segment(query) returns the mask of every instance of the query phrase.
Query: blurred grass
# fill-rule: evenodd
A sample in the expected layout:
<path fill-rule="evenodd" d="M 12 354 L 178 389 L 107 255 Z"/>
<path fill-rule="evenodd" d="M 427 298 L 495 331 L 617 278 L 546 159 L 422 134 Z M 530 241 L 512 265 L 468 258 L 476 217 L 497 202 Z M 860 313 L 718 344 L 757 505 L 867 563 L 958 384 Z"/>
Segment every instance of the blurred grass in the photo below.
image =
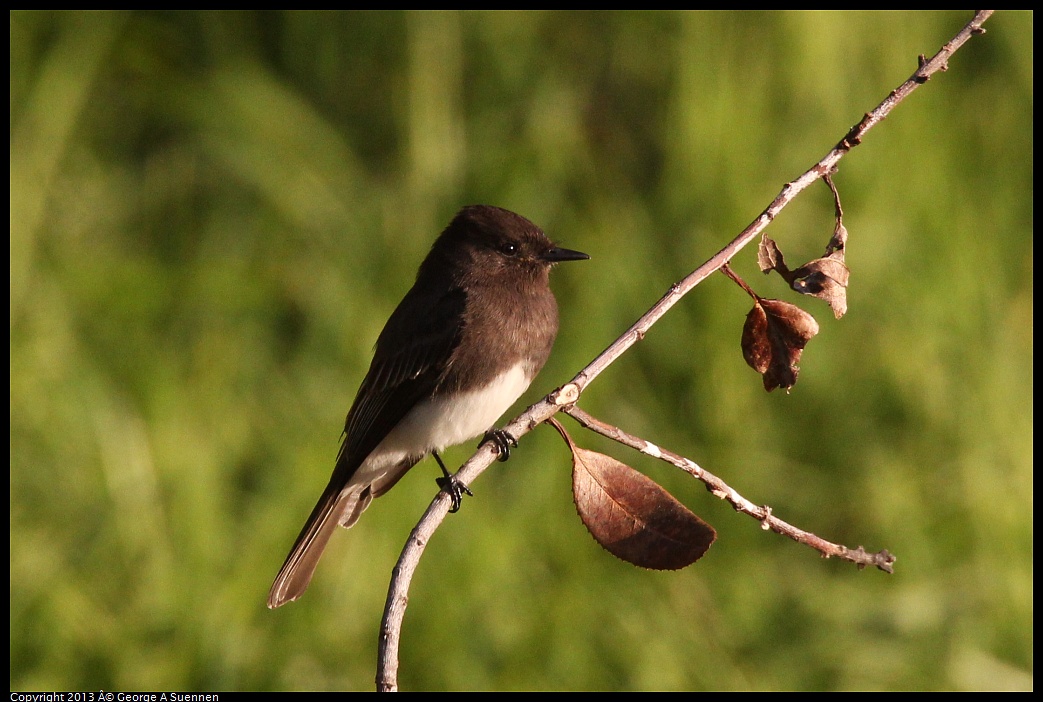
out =
<path fill-rule="evenodd" d="M 366 369 L 374 339 L 436 234 L 460 205 L 481 201 L 517 210 L 593 261 L 554 274 L 564 324 L 553 359 L 525 399 L 530 401 L 572 376 L 679 278 L 746 226 L 786 181 L 801 173 L 972 16 L 967 12 L 738 13 L 60 12 L 11 12 L 11 689 L 372 689 L 376 639 L 389 573 L 410 528 L 433 496 L 435 469 L 426 463 L 333 543 L 306 598 L 274 613 L 263 608 L 267 588 L 333 465 L 342 418 Z M 717 527 L 720 540 L 699 565 L 678 573 L 639 572 L 599 550 L 573 514 L 566 454 L 551 432 L 535 431 L 508 464 L 483 476 L 465 510 L 445 523 L 420 565 L 404 627 L 402 689 L 982 690 L 1032 689 L 1032 358 L 1033 104 L 1032 13 L 1003 12 L 842 162 L 838 179 L 850 233 L 850 313 L 839 323 L 818 302 L 801 301 L 822 323 L 793 393 L 766 395 L 737 350 L 746 299 L 722 277 L 702 285 L 584 395 L 587 410 L 690 456 L 781 517 L 832 540 L 898 554 L 896 575 L 856 570 L 765 532 L 669 469 L 586 438 L 649 473 Z M 795 261 L 818 256 L 832 230 L 832 202 L 824 186 L 808 192 L 774 223 L 770 233 Z M 758 276 L 751 250 L 735 266 L 765 294 L 791 299 L 775 279 Z"/>

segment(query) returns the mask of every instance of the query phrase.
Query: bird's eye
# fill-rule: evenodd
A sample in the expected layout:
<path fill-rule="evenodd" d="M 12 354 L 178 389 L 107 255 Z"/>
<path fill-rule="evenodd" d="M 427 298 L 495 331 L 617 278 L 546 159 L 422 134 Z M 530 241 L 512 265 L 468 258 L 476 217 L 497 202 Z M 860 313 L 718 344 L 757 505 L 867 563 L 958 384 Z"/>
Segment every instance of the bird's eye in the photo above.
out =
<path fill-rule="evenodd" d="M 500 252 L 509 257 L 517 256 L 518 250 L 518 246 L 511 242 L 502 242 L 499 247 Z"/>

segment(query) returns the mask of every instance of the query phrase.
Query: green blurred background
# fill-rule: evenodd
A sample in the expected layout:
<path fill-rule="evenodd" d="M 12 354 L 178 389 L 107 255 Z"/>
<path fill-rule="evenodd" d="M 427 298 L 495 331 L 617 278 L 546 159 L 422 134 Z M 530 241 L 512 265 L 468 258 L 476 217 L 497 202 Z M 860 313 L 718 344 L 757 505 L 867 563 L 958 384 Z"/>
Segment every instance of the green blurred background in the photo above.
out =
<path fill-rule="evenodd" d="M 482 202 L 517 210 L 593 260 L 554 271 L 563 324 L 554 356 L 516 411 L 573 376 L 681 277 L 719 249 L 861 118 L 972 17 L 972 12 L 614 13 L 20 12 L 11 12 L 11 689 L 372 690 L 378 629 L 390 572 L 410 530 L 435 493 L 436 466 L 425 461 L 351 531 L 337 534 L 305 598 L 273 613 L 264 607 L 267 588 L 332 469 L 344 416 L 369 361 L 373 342 L 435 236 L 461 205 Z M 897 554 L 896 574 L 860 570 L 762 530 L 674 469 L 570 428 L 583 445 L 610 452 L 657 479 L 720 531 L 705 559 L 680 573 L 645 572 L 613 559 L 587 535 L 571 504 L 569 456 L 552 430 L 538 429 L 474 485 L 475 497 L 434 536 L 414 582 L 403 631 L 402 689 L 972 690 L 1032 688 L 1032 358 L 1033 14 L 1004 11 L 845 159 L 836 178 L 847 214 L 850 312 L 843 320 L 758 273 L 752 246 L 734 265 L 762 294 L 795 301 L 817 316 L 823 330 L 805 351 L 795 390 L 766 394 L 737 344 L 749 299 L 723 276 L 712 276 L 590 387 L 580 404 L 599 417 L 689 456 L 786 520 L 833 541 Z M 768 229 L 794 264 L 820 255 L 834 227 L 829 190 L 816 184 Z M 446 452 L 459 465 L 472 447 Z"/>

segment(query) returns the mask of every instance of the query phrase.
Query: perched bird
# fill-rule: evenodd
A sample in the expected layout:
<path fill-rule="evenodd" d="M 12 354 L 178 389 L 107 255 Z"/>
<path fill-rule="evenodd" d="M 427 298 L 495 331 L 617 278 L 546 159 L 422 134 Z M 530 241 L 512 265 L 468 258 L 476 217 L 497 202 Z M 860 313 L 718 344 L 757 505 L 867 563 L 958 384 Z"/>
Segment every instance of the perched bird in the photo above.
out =
<path fill-rule="evenodd" d="M 490 428 L 528 387 L 548 358 L 558 329 L 557 303 L 549 287 L 549 270 L 555 262 L 588 259 L 587 254 L 556 247 L 536 225 L 511 211 L 477 204 L 462 209 L 437 239 L 419 269 L 415 283 L 392 314 L 378 338 L 373 360 L 346 418 L 343 441 L 332 476 L 271 587 L 267 603 L 273 609 L 300 597 L 308 586 L 318 562 L 336 526 L 352 527 L 373 499 L 386 493 L 410 468 L 428 454 L 434 454 L 445 476 L 437 482 L 452 496 L 455 511 L 466 488 L 450 477 L 436 452 L 483 434 L 494 440 L 503 460 L 514 438 Z"/>

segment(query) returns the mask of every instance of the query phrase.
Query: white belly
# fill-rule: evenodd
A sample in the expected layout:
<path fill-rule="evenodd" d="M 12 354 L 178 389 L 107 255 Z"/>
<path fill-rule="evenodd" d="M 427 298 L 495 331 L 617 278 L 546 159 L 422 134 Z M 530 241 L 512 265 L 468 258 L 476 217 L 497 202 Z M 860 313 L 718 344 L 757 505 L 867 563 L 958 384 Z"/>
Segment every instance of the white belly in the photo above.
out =
<path fill-rule="evenodd" d="M 522 366 L 517 365 L 499 376 L 484 389 L 469 392 L 449 398 L 436 398 L 415 406 L 374 450 L 356 473 L 350 483 L 356 484 L 372 482 L 385 474 L 388 468 L 411 456 L 418 456 L 464 442 L 493 428 L 494 424 L 527 388 L 531 381 L 526 375 Z"/>

